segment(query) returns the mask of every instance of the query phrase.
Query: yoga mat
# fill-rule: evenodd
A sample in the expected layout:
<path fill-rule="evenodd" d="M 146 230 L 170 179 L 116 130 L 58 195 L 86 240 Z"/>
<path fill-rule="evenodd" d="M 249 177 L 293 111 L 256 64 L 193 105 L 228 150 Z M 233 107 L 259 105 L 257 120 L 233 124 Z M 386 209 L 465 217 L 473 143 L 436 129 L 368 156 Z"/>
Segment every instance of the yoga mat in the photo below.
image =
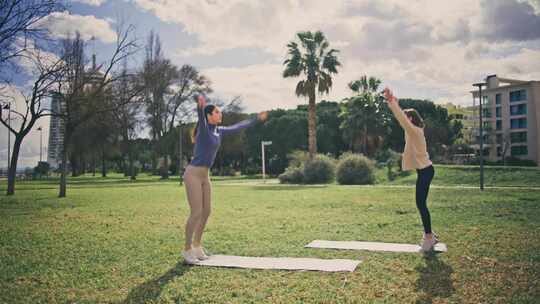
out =
<path fill-rule="evenodd" d="M 361 250 L 375 251 L 396 252 L 406 252 L 417 253 L 422 251 L 420 245 L 395 243 L 372 242 L 350 241 L 333 241 L 315 240 L 304 247 L 315 248 L 342 249 Z M 447 252 L 447 248 L 446 244 L 442 243 L 437 243 L 434 247 L 434 252 Z"/>
<path fill-rule="evenodd" d="M 211 255 L 208 259 L 192 264 L 199 266 L 207 266 L 228 267 L 239 268 L 262 269 L 298 270 L 324 271 L 327 272 L 339 272 L 346 271 L 353 272 L 361 261 L 359 260 L 333 259 L 299 258 L 279 257 L 280 258 L 270 257 L 250 257 L 238 256 L 216 255 Z"/>

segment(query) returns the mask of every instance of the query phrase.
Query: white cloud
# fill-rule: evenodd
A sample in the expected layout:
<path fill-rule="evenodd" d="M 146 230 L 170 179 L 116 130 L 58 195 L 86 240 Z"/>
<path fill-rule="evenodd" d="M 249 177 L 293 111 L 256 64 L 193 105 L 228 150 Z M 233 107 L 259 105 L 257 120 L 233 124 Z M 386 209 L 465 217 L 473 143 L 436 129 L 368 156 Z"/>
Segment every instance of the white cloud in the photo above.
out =
<path fill-rule="evenodd" d="M 194 49 L 184 50 L 184 55 L 189 53 L 204 54 L 214 54 L 219 51 L 233 48 L 252 47 L 260 48 L 278 55 L 284 54 L 286 42 L 294 37 L 296 31 L 311 29 L 314 25 L 318 26 L 334 23 L 334 19 L 341 7 L 339 3 L 330 5 L 324 0 L 310 1 L 308 5 L 303 5 L 302 1 L 243 1 L 239 0 L 225 1 L 187 1 L 165 0 L 161 1 L 141 0 L 134 0 L 140 7 L 153 13 L 165 22 L 182 24 L 187 32 L 196 34 L 200 42 L 199 46 Z"/>
<path fill-rule="evenodd" d="M 34 41 L 30 39 L 25 40 L 21 38 L 15 43 L 21 44 L 20 48 L 25 50 L 22 54 L 23 56 L 18 58 L 18 64 L 24 71 L 28 75 L 34 75 L 39 72 L 38 69 L 38 65 L 44 67 L 51 66 L 59 60 L 59 57 L 55 54 L 51 52 L 46 51 L 36 46 Z M 24 44 L 24 47 L 21 45 Z"/>
<path fill-rule="evenodd" d="M 517 78 L 535 77 L 534 68 L 525 60 L 534 61 L 539 47 L 535 42 L 521 42 L 520 48 L 501 42 L 486 40 L 486 33 L 491 25 L 486 17 L 504 3 L 500 1 L 488 2 L 481 0 L 431 1 L 427 0 L 415 1 L 391 0 L 383 2 L 373 0 L 341 1 L 328 5 L 327 1 L 311 1 L 293 0 L 283 1 L 225 0 L 205 1 L 135 0 L 138 6 L 153 13 L 163 21 L 182 24 L 187 32 L 195 34 L 200 43 L 196 48 L 180 50 L 184 56 L 191 54 L 211 54 L 235 48 L 258 48 L 271 53 L 281 62 L 285 57 L 287 44 L 294 36 L 297 31 L 321 29 L 327 36 L 332 46 L 341 49 L 340 58 L 344 66 L 336 77 L 335 92 L 347 94 L 346 83 L 364 74 L 372 74 L 387 81 L 408 86 L 410 92 L 435 92 L 449 96 L 459 96 L 459 91 L 468 94 L 469 84 L 497 71 L 504 74 L 520 73 Z M 255 64 L 247 67 L 226 69 L 222 68 L 208 69 L 207 73 L 212 78 L 217 91 L 221 88 L 232 95 L 241 94 L 242 90 L 253 90 L 253 94 L 286 97 L 291 98 L 292 87 L 280 80 L 282 67 L 278 65 Z M 525 15 L 526 2 L 537 8 L 539 2 L 535 0 L 505 2 L 507 7 L 516 7 Z M 243 81 L 249 75 L 255 79 Z M 523 20 L 512 20 L 516 25 Z M 435 100 L 442 96 L 430 96 Z M 491 11 L 485 8 L 492 4 Z M 520 30 L 524 26 L 514 25 Z"/>
<path fill-rule="evenodd" d="M 108 0 L 74 0 L 72 1 L 83 3 L 92 6 L 99 6 L 106 2 Z"/>
<path fill-rule="evenodd" d="M 88 40 L 94 37 L 106 43 L 112 43 L 116 41 L 116 33 L 111 27 L 110 21 L 98 18 L 92 15 L 82 16 L 84 15 L 71 14 L 68 12 L 55 12 L 48 16 L 44 22 L 54 36 L 62 38 L 66 37 L 69 35 L 73 35 L 75 31 L 79 31 L 84 40 Z"/>

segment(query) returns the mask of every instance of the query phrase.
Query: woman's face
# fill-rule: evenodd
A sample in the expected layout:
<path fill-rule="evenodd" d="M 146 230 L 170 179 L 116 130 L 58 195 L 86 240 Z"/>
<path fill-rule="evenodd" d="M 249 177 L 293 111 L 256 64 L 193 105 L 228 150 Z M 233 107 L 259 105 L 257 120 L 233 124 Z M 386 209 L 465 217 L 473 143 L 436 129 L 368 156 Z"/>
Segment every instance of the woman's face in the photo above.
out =
<path fill-rule="evenodd" d="M 207 115 L 208 124 L 209 123 L 215 125 L 220 124 L 222 121 L 222 113 L 218 107 L 215 107 L 212 113 Z"/>

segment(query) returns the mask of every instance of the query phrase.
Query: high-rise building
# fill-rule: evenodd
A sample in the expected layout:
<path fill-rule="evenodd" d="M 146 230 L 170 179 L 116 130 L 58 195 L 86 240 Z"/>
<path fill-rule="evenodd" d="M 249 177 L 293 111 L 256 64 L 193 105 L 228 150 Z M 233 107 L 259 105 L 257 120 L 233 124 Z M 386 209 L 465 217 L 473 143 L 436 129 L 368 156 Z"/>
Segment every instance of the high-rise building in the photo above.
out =
<path fill-rule="evenodd" d="M 482 89 L 482 108 L 484 147 L 484 154 L 489 160 L 496 161 L 509 156 L 533 161 L 540 166 L 540 81 L 527 81 L 503 78 L 492 75 L 486 78 L 486 87 Z M 471 92 L 478 101 L 480 91 L 476 90 Z"/>
<path fill-rule="evenodd" d="M 48 144 L 48 150 L 47 161 L 52 168 L 58 168 L 62 158 L 62 154 L 64 135 L 65 130 L 64 125 L 64 120 L 57 116 L 53 115 L 50 119 L 49 135 Z M 53 95 L 51 102 L 51 113 L 61 113 L 65 110 L 65 106 L 62 99 L 59 95 Z"/>

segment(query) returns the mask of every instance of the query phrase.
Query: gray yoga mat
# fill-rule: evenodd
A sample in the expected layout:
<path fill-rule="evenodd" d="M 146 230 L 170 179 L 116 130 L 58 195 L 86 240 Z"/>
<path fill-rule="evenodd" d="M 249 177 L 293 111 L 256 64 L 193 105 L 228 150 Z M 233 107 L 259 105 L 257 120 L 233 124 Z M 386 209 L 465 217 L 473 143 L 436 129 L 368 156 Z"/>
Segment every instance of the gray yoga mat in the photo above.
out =
<path fill-rule="evenodd" d="M 248 257 L 238 256 L 216 255 L 211 255 L 209 259 L 198 262 L 192 265 L 203 266 L 232 267 L 237 268 L 264 269 L 297 270 L 309 270 L 314 271 L 337 272 L 348 271 L 352 273 L 361 261 L 359 260 L 335 259 L 298 258 L 281 257 L 277 258 L 273 257 Z"/>
<path fill-rule="evenodd" d="M 393 243 L 373 242 L 351 241 L 335 241 L 315 240 L 304 247 L 315 248 L 342 249 L 361 250 L 375 251 L 396 252 L 407 252 L 416 253 L 421 252 L 421 248 L 419 245 L 411 244 Z M 442 243 L 437 243 L 434 247 L 434 252 L 446 252 L 447 248 L 446 244 Z"/>

